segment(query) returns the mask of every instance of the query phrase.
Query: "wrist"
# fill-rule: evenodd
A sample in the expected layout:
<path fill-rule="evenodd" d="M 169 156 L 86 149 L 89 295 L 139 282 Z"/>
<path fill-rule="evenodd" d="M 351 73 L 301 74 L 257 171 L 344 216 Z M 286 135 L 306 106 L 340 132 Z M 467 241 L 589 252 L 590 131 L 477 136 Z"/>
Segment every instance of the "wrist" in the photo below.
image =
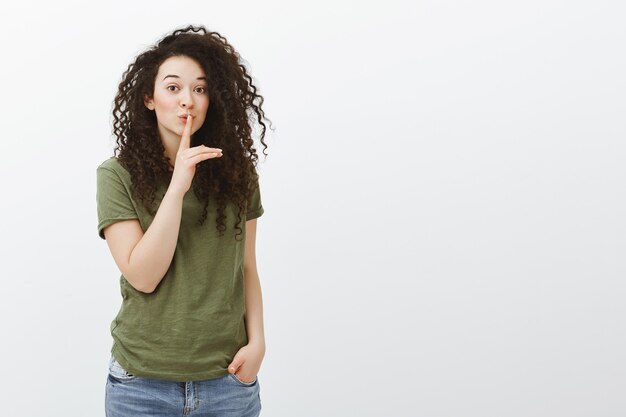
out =
<path fill-rule="evenodd" d="M 265 351 L 265 343 L 264 339 L 260 338 L 255 338 L 253 339 L 249 339 L 248 344 L 250 346 L 254 346 L 254 347 L 263 351 Z"/>
<path fill-rule="evenodd" d="M 169 195 L 173 198 L 182 200 L 184 197 L 186 193 L 186 191 L 184 191 L 175 187 L 170 184 L 170 185 L 166 191 L 165 196 Z"/>

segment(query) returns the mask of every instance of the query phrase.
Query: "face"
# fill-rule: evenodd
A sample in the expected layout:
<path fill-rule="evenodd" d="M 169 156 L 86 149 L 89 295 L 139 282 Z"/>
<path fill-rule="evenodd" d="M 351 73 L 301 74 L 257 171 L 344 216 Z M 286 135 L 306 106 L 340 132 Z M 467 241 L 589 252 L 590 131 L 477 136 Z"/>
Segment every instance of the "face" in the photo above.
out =
<path fill-rule="evenodd" d="M 187 114 L 187 110 L 193 116 L 191 134 L 195 133 L 203 125 L 209 105 L 208 85 L 204 71 L 196 61 L 188 57 L 181 56 L 167 58 L 160 66 L 156 77 L 153 98 L 146 97 L 144 102 L 147 108 L 155 111 L 157 120 L 158 129 L 162 139 L 170 143 L 179 143 L 186 123 L 186 119 L 179 117 Z"/>

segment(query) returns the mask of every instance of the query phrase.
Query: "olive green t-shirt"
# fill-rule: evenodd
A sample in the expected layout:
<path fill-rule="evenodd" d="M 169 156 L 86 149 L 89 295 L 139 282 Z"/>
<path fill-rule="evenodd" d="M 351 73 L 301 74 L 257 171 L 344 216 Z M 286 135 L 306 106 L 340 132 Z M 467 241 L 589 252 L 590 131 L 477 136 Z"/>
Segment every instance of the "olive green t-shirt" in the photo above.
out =
<path fill-rule="evenodd" d="M 235 240 L 237 217 L 237 207 L 232 203 L 225 209 L 227 230 L 221 238 L 216 227 L 216 203 L 210 199 L 207 217 L 203 225 L 198 224 L 204 205 L 195 195 L 192 188 L 184 195 L 180 229 L 174 256 L 169 268 L 154 292 L 144 293 L 133 288 L 122 274 L 120 278 L 122 301 L 121 307 L 110 328 L 113 339 L 112 354 L 129 373 L 137 376 L 175 381 L 194 381 L 227 376 L 228 367 L 237 351 L 248 342 L 245 324 L 245 309 L 243 267 L 245 240 L 245 221 L 260 217 L 263 213 L 257 176 L 250 207 L 242 215 L 240 240 Z M 134 200 L 131 195 L 131 178 L 129 172 L 113 156 L 97 168 L 97 194 L 98 234 L 104 240 L 103 228 L 118 221 L 129 219 L 138 219 L 142 229 L 146 231 L 154 219 L 139 201 Z M 163 184 L 156 192 L 155 208 L 159 206 L 169 184 Z"/>

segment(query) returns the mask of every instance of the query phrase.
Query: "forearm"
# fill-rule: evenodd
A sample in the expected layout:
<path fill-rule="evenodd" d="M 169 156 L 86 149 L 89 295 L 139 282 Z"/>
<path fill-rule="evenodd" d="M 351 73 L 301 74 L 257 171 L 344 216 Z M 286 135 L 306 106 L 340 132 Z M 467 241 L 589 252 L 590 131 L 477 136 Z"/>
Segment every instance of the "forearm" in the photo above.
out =
<path fill-rule="evenodd" d="M 244 270 L 244 288 L 246 311 L 246 316 L 245 320 L 249 344 L 256 344 L 265 350 L 265 341 L 263 321 L 263 311 L 262 294 L 258 272 L 255 270 Z"/>
<path fill-rule="evenodd" d="M 157 212 L 152 222 L 141 239 L 134 248 L 131 253 L 129 261 L 129 269 L 137 284 L 148 292 L 153 292 L 166 273 L 172 261 L 176 246 L 180 227 L 184 194 L 168 188 L 161 202 Z"/>

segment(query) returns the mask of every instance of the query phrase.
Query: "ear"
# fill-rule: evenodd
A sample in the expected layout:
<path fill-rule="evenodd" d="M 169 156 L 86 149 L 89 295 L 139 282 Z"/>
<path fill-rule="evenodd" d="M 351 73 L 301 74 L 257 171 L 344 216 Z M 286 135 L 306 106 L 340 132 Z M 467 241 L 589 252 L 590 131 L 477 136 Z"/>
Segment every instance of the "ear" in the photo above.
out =
<path fill-rule="evenodd" d="M 154 110 L 154 103 L 152 98 L 149 98 L 146 94 L 144 97 L 144 105 L 150 110 Z"/>

